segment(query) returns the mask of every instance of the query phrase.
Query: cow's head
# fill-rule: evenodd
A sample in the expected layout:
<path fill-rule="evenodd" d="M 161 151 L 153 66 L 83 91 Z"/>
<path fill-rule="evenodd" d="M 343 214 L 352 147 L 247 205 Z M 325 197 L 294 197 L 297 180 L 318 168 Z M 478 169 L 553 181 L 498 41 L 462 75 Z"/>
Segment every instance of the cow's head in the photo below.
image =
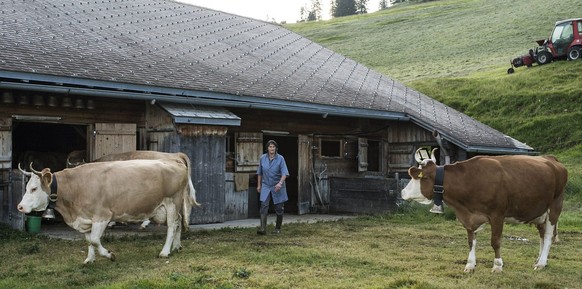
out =
<path fill-rule="evenodd" d="M 86 160 L 86 150 L 77 150 L 69 153 L 67 157 L 66 164 L 66 168 L 73 168 L 81 165 L 86 163 L 85 158 Z"/>
<path fill-rule="evenodd" d="M 407 186 L 402 190 L 401 195 L 403 199 L 416 201 L 422 204 L 430 204 L 433 196 L 433 188 L 435 180 L 437 164 L 434 154 L 436 149 L 432 151 L 430 158 L 420 159 L 417 157 L 418 151 L 415 155 L 416 160 L 420 163 L 418 167 L 411 167 L 408 171 L 411 179 Z"/>
<path fill-rule="evenodd" d="M 52 180 L 52 174 L 48 168 L 44 168 L 40 173 L 32 168 L 32 163 L 30 163 L 30 168 L 32 172 L 25 171 L 18 165 L 19 170 L 25 175 L 30 178 L 26 186 L 26 190 L 21 202 L 18 204 L 17 209 L 21 212 L 26 214 L 32 211 L 44 211 L 48 207 L 49 201 L 50 187 Z"/>

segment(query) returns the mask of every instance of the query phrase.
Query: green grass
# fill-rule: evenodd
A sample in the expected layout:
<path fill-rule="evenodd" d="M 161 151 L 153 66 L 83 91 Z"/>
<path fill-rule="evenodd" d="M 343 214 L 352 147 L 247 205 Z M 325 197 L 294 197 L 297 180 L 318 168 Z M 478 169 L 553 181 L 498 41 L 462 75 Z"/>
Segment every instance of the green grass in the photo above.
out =
<path fill-rule="evenodd" d="M 12 237 L 0 239 L 0 288 L 477 288 L 576 288 L 582 280 L 582 265 L 578 257 L 582 252 L 579 225 L 582 213 L 566 212 L 560 227 L 560 242 L 552 247 L 548 267 L 541 271 L 534 271 L 533 266 L 538 250 L 538 237 L 534 227 L 526 225 L 505 226 L 503 242 L 504 273 L 491 274 L 493 252 L 489 245 L 489 228 L 478 234 L 477 269 L 472 274 L 462 273 L 468 252 L 465 231 L 447 208 L 445 216 L 430 214 L 424 206 L 406 205 L 401 212 L 389 215 L 366 216 L 334 222 L 321 222 L 313 224 L 284 224 L 282 235 L 257 236 L 254 229 L 229 229 L 186 233 L 183 239 L 183 250 L 165 259 L 156 258 L 164 240 L 156 237 L 109 239 L 104 245 L 118 255 L 115 263 L 100 257 L 94 264 L 81 265 L 86 255 L 86 247 L 83 241 L 66 241 L 15 233 Z M 12 231 L 1 227 L 2 232 Z"/>
<path fill-rule="evenodd" d="M 578 105 L 582 92 L 582 61 L 562 61 L 543 66 L 522 69 L 511 75 L 500 73 L 476 73 L 469 77 L 462 78 L 458 77 L 419 80 L 410 82 L 410 86 L 511 136 L 527 143 L 538 151 L 543 152 L 552 152 L 570 148 L 582 141 L 582 106 Z"/>

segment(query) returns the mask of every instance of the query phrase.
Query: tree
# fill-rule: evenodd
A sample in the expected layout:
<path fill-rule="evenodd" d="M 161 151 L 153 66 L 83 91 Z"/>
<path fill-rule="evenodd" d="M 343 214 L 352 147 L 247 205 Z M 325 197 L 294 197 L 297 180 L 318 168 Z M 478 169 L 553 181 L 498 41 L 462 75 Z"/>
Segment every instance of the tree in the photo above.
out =
<path fill-rule="evenodd" d="M 367 12 L 367 6 L 368 0 L 357 0 L 356 3 L 356 12 L 359 14 L 366 14 Z"/>
<path fill-rule="evenodd" d="M 322 8 L 321 1 L 319 0 L 312 0 L 310 13 L 313 14 L 314 19 L 312 20 L 321 20 L 322 18 Z"/>
<path fill-rule="evenodd" d="M 331 10 L 332 17 L 340 17 L 344 16 L 355 15 L 356 13 L 356 0 L 332 0 L 332 8 L 331 6 L 332 12 Z"/>
<path fill-rule="evenodd" d="M 379 9 L 382 10 L 387 9 L 389 6 L 389 0 L 381 0 L 379 3 Z"/>
<path fill-rule="evenodd" d="M 321 4 L 320 0 L 312 0 L 311 3 L 311 8 L 308 8 L 306 3 L 300 10 L 300 20 L 303 21 L 314 21 L 321 20 L 322 18 L 322 11 Z"/>

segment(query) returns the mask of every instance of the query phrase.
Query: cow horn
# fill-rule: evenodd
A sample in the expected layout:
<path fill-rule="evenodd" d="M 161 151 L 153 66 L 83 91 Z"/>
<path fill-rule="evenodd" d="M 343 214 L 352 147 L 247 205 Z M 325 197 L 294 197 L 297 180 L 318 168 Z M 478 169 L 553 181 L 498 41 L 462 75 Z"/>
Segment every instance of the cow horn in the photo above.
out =
<path fill-rule="evenodd" d="M 30 177 L 32 174 L 31 172 L 27 172 L 25 171 L 21 168 L 21 164 L 19 162 L 18 165 L 18 169 L 26 176 Z"/>
<path fill-rule="evenodd" d="M 439 149 L 438 148 L 434 148 L 431 153 L 431 156 L 430 157 L 432 161 L 436 164 L 437 163 L 435 155 L 435 151 Z"/>
<path fill-rule="evenodd" d="M 29 166 L 32 172 L 39 176 L 41 176 L 42 173 L 38 171 L 35 170 L 32 166 L 33 162 L 31 162 Z"/>
<path fill-rule="evenodd" d="M 420 152 L 422 149 L 423 148 L 418 148 L 420 149 L 417 149 L 414 155 L 415 156 L 415 160 L 418 164 L 422 163 L 422 157 Z"/>

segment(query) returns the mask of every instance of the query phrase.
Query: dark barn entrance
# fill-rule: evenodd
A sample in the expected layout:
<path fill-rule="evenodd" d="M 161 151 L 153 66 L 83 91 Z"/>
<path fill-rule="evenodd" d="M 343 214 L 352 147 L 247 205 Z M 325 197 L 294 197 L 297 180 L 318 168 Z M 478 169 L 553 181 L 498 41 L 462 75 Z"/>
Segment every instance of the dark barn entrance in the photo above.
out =
<path fill-rule="evenodd" d="M 13 127 L 13 167 L 17 168 L 19 161 L 22 167 L 28 169 L 29 163 L 23 162 L 33 160 L 33 167 L 38 170 L 43 169 L 45 165 L 50 164 L 53 172 L 61 170 L 66 167 L 66 156 L 71 152 L 77 150 L 86 150 L 87 145 L 86 134 L 86 126 L 80 125 L 54 124 L 50 123 L 20 122 L 14 122 Z M 51 163 L 47 163 L 50 160 L 56 161 Z M 63 161 L 62 156 L 65 156 Z"/>
<path fill-rule="evenodd" d="M 270 140 L 276 141 L 279 147 L 279 152 L 285 159 L 290 175 L 286 181 L 287 190 L 289 201 L 285 203 L 285 214 L 298 214 L 298 178 L 297 180 L 298 172 L 298 138 L 293 136 L 271 135 L 264 134 L 263 137 L 263 149 L 266 154 L 266 143 Z M 256 191 L 256 177 L 249 183 L 250 189 L 250 197 L 248 216 L 251 218 L 255 218 L 259 217 L 259 205 L 260 207 L 259 195 Z M 274 209 L 271 204 L 270 212 L 274 214 Z"/>
<path fill-rule="evenodd" d="M 21 215 L 16 208 L 24 193 L 26 181 L 28 180 L 17 170 L 19 163 L 24 170 L 29 171 L 31 162 L 34 169 L 39 171 L 45 168 L 49 167 L 53 173 L 67 168 L 67 157 L 70 152 L 75 151 L 85 151 L 87 146 L 87 127 L 82 125 L 75 125 L 29 122 L 19 122 L 15 121 L 13 124 L 12 147 L 13 154 L 12 167 L 16 170 L 13 170 L 13 174 L 18 174 L 13 177 L 12 203 L 7 210 L 10 214 Z M 42 220 L 43 225 L 48 225 L 56 222 L 60 222 L 62 218 L 59 213 L 55 211 L 56 216 L 56 220 Z M 31 212 L 31 215 L 40 215 L 44 212 Z"/>

